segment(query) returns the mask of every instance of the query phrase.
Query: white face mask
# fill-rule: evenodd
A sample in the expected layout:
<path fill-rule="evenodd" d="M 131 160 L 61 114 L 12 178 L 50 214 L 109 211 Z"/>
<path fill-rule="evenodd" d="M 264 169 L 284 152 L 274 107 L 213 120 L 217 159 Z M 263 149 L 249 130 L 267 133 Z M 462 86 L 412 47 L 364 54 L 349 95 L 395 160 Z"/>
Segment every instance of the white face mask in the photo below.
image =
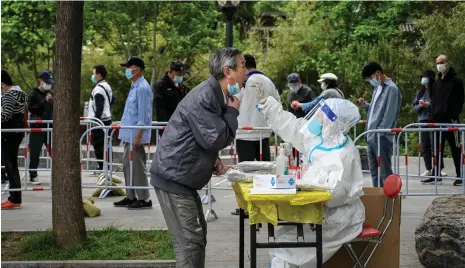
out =
<path fill-rule="evenodd" d="M 327 84 L 324 82 L 321 83 L 321 88 L 323 91 L 327 89 Z"/>
<path fill-rule="evenodd" d="M 52 87 L 52 85 L 50 84 L 48 84 L 44 82 L 42 85 L 42 89 L 47 90 L 47 91 L 51 89 Z"/>
<path fill-rule="evenodd" d="M 289 83 L 288 85 L 292 92 L 297 92 L 299 90 L 298 83 Z"/>
<path fill-rule="evenodd" d="M 445 63 L 443 64 L 437 64 L 437 68 L 438 72 L 443 73 L 447 70 L 447 67 Z"/>

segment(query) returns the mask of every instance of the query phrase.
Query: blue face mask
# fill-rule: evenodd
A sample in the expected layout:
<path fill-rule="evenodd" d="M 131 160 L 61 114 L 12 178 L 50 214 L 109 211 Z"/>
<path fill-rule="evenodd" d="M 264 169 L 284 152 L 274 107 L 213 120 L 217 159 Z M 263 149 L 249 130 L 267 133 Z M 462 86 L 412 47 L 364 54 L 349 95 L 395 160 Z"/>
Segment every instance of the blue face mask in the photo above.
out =
<path fill-rule="evenodd" d="M 377 88 L 380 84 L 380 82 L 375 78 L 371 78 L 369 81 L 370 84 L 375 88 Z"/>
<path fill-rule="evenodd" d="M 423 85 L 427 85 L 429 81 L 429 79 L 427 78 L 422 78 L 421 81 L 422 86 Z"/>
<path fill-rule="evenodd" d="M 132 69 L 127 68 L 125 71 L 125 75 L 127 79 L 131 79 L 134 75 L 132 73 Z"/>
<path fill-rule="evenodd" d="M 322 132 L 322 123 L 316 118 L 315 118 L 308 122 L 307 127 L 308 131 L 316 136 L 321 136 Z"/>
<path fill-rule="evenodd" d="M 227 86 L 228 90 L 230 96 L 234 96 L 238 94 L 240 91 L 239 83 L 236 82 L 235 84 L 231 85 L 228 84 Z"/>
<path fill-rule="evenodd" d="M 173 79 L 174 83 L 179 84 L 183 81 L 183 77 L 181 76 L 175 76 Z"/>
<path fill-rule="evenodd" d="M 94 84 L 98 82 L 97 81 L 95 75 L 92 75 L 91 80 Z"/>

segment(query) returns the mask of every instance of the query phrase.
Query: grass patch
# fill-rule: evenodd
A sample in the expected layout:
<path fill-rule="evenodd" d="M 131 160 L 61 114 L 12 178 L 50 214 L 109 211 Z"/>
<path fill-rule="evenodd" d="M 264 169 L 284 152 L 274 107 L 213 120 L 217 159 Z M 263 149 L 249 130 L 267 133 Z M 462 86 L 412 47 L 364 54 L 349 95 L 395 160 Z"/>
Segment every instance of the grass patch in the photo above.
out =
<path fill-rule="evenodd" d="M 101 230 L 92 230 L 87 232 L 88 236 L 88 240 L 82 244 L 76 244 L 61 248 L 55 246 L 53 234 L 51 230 L 36 232 L 21 233 L 15 232 L 2 232 L 1 237 L 1 259 L 4 261 L 27 261 L 50 260 L 170 260 L 175 259 L 170 236 L 168 232 L 163 230 L 144 231 L 126 230 L 120 230 L 112 226 Z"/>

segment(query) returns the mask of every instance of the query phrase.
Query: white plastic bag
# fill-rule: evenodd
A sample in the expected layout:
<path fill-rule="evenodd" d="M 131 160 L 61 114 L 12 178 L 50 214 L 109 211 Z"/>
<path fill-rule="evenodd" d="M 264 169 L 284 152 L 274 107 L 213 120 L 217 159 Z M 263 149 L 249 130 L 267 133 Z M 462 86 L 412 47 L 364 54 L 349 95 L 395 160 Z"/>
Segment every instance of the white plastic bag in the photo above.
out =
<path fill-rule="evenodd" d="M 247 173 L 247 172 L 251 172 L 262 171 L 259 173 L 263 174 L 267 174 L 261 172 L 266 172 L 270 174 L 272 174 L 276 167 L 275 162 L 263 161 L 243 161 L 245 162 L 238 163 L 236 166 L 237 170 Z"/>

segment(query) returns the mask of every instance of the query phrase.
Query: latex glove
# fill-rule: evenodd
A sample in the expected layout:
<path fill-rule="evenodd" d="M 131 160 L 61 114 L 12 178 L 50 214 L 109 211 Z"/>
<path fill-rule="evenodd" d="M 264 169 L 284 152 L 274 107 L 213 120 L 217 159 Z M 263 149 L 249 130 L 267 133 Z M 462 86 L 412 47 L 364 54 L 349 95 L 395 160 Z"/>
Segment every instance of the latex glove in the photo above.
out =
<path fill-rule="evenodd" d="M 269 96 L 265 98 L 264 98 L 261 100 L 259 102 L 256 107 L 257 107 L 258 110 L 263 113 L 271 107 L 278 105 L 280 105 L 273 97 Z"/>

